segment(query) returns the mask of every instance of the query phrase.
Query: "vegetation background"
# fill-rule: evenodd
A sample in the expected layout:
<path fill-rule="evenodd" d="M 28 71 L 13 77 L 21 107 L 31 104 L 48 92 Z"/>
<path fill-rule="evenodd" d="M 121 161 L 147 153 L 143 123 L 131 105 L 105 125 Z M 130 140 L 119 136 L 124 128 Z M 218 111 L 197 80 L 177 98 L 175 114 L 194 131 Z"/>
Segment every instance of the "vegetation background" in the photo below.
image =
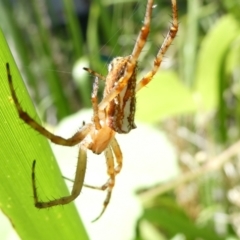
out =
<path fill-rule="evenodd" d="M 144 212 L 141 218 L 136 221 L 136 239 L 149 239 L 152 235 L 160 239 L 240 239 L 240 233 L 240 181 L 239 141 L 240 107 L 239 103 L 240 91 L 240 1 L 216 0 L 178 0 L 179 30 L 177 37 L 167 53 L 158 75 L 153 80 L 151 90 L 141 94 L 138 100 L 137 120 L 152 125 L 157 129 L 165 132 L 176 149 L 181 174 L 172 181 L 139 191 L 139 199 L 144 198 Z M 29 187 L 27 198 L 16 192 L 18 188 L 24 190 L 30 181 L 31 163 L 35 157 L 49 159 L 54 170 L 49 180 L 44 173 L 49 167 L 48 162 L 40 167 L 39 174 L 46 195 L 55 195 L 50 186 L 59 186 L 57 196 L 67 191 L 64 183 L 60 184 L 61 176 L 46 140 L 18 122 L 14 106 L 11 110 L 6 99 L 9 94 L 5 72 L 5 62 L 9 61 L 15 78 L 19 98 L 29 112 L 34 114 L 34 110 L 16 67 L 11 58 L 3 34 L 6 39 L 42 121 L 54 126 L 61 120 L 79 110 L 91 107 L 90 99 L 92 84 L 92 77 L 82 71 L 82 67 L 89 67 L 106 76 L 108 62 L 115 56 L 125 56 L 131 53 L 138 32 L 141 27 L 147 1 L 116 0 L 74 1 L 64 0 L 60 2 L 50 1 L 27 0 L 12 1 L 2 0 L 0 3 L 1 49 L 1 123 L 6 127 L 1 131 L 2 147 L 0 154 L 1 168 L 0 207 L 23 240 L 39 234 L 39 239 L 47 239 L 59 234 L 58 230 L 65 231 L 66 240 L 75 233 L 83 239 L 88 239 L 74 206 L 60 224 L 58 219 L 61 209 L 50 211 L 52 227 L 47 231 L 40 231 L 46 227 L 46 215 L 30 208 L 23 207 L 28 201 L 31 205 L 31 187 Z M 156 0 L 152 19 L 150 36 L 139 62 L 139 78 L 151 68 L 155 56 L 168 30 L 171 20 L 171 0 Z M 29 140 L 36 146 L 33 151 L 29 144 Z M 16 149 L 17 145 L 21 150 L 21 155 Z M 26 222 L 31 223 L 31 228 L 27 227 Z M 102 87 L 98 96 L 102 96 Z M 16 188 L 11 185 L 16 182 Z M 50 232 L 47 237 L 44 232 Z"/>

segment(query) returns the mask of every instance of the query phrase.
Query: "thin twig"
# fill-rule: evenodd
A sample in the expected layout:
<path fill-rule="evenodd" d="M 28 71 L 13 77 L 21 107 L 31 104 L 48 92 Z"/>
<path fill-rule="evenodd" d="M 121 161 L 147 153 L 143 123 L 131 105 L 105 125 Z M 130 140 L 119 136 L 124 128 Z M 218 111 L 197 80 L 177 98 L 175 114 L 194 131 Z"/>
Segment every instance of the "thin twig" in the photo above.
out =
<path fill-rule="evenodd" d="M 181 175 L 175 179 L 171 180 L 156 187 L 140 194 L 139 194 L 142 201 L 146 201 L 153 198 L 154 197 L 174 189 L 180 185 L 194 180 L 203 175 L 207 173 L 215 171 L 219 169 L 234 156 L 240 153 L 240 141 L 237 141 L 237 142 L 224 151 L 219 155 L 209 160 L 208 162 L 197 169 L 187 173 L 185 173 Z"/>

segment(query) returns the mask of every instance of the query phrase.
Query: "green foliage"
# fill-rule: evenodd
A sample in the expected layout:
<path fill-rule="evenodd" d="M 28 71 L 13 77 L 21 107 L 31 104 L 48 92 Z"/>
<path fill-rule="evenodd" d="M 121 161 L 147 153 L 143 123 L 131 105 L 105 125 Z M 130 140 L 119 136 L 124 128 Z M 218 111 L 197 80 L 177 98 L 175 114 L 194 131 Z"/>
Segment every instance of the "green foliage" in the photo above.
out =
<path fill-rule="evenodd" d="M 214 232 L 214 228 L 210 225 L 202 226 L 197 225 L 199 224 L 194 223 L 190 217 L 186 215 L 185 211 L 179 206 L 178 206 L 173 198 L 169 196 L 163 196 L 158 198 L 157 198 L 153 205 L 153 206 L 146 208 L 139 223 L 141 226 L 141 221 L 147 221 L 153 224 L 154 227 L 160 229 L 165 235 L 166 239 L 170 239 L 180 233 L 184 235 L 186 239 L 220 239 L 218 240 L 225 239 Z"/>

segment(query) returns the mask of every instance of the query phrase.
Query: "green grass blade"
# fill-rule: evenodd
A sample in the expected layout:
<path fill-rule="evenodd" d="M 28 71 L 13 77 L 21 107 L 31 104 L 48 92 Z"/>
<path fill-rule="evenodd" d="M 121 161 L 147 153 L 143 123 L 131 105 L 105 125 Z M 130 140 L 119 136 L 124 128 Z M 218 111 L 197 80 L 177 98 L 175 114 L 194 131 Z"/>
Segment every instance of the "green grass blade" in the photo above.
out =
<path fill-rule="evenodd" d="M 74 2 L 69 0 L 63 0 L 64 7 L 66 18 L 68 31 L 71 37 L 73 45 L 75 57 L 75 59 L 80 58 L 83 54 L 83 37 L 81 33 L 81 27 L 78 21 L 74 7 Z"/>
<path fill-rule="evenodd" d="M 48 210 L 39 210 L 34 207 L 31 180 L 31 167 L 33 159 L 37 159 L 36 172 L 38 190 L 41 200 L 48 200 L 48 198 L 59 197 L 68 194 L 67 190 L 49 144 L 46 139 L 37 133 L 19 119 L 14 105 L 11 99 L 6 72 L 6 62 L 9 62 L 15 88 L 19 99 L 25 110 L 39 121 L 30 98 L 27 92 L 17 68 L 14 62 L 1 30 L 0 33 L 0 89 L 1 93 L 0 104 L 0 136 L 1 140 L 0 149 L 0 159 L 1 163 L 0 172 L 0 208 L 10 220 L 21 239 L 89 239 L 74 205 L 72 204 L 52 208 Z"/>
<path fill-rule="evenodd" d="M 182 72 L 183 77 L 184 81 L 187 86 L 192 87 L 194 83 L 194 79 L 196 64 L 198 37 L 199 32 L 198 25 L 199 12 L 201 4 L 198 0 L 188 0 L 187 23 L 186 34 L 184 41 L 184 47 L 182 52 L 183 56 L 183 60 L 181 64 L 183 65 L 180 69 Z"/>
<path fill-rule="evenodd" d="M 50 90 L 52 99 L 57 109 L 57 113 L 59 120 L 67 116 L 71 113 L 70 106 L 63 90 L 64 87 L 59 80 L 58 72 L 54 71 L 45 71 L 47 69 L 56 69 L 55 60 L 54 62 L 54 57 L 51 50 L 51 37 L 50 30 L 46 28 L 44 24 L 43 17 L 40 10 L 42 5 L 37 1 L 32 1 L 32 8 L 36 23 L 39 35 L 38 35 L 34 42 L 32 39 L 32 45 L 34 46 L 35 50 L 39 57 L 42 60 L 40 64 L 45 72 L 45 76 Z"/>
<path fill-rule="evenodd" d="M 206 110 L 212 109 L 217 106 L 219 99 L 219 79 L 222 73 L 222 65 L 224 62 L 227 54 L 233 41 L 239 36 L 239 29 L 238 22 L 230 15 L 226 15 L 220 19 L 211 31 L 207 34 L 203 40 L 199 53 L 197 66 L 196 73 L 196 79 L 195 88 L 198 93 L 200 93 L 202 102 L 201 103 L 203 108 Z"/>

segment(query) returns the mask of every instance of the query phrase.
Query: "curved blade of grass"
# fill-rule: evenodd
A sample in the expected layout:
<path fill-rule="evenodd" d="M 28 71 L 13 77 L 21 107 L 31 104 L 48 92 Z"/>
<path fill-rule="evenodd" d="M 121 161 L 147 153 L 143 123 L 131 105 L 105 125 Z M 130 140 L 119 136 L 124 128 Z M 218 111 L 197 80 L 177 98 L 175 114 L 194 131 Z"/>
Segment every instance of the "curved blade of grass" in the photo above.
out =
<path fill-rule="evenodd" d="M 69 33 L 71 37 L 73 44 L 74 49 L 73 53 L 75 54 L 75 59 L 80 58 L 83 54 L 83 48 L 82 48 L 84 40 L 83 41 L 83 37 L 81 34 L 81 27 L 77 17 L 76 14 L 74 7 L 75 7 L 74 4 L 73 0 L 63 0 L 65 14 L 68 24 L 66 25 Z"/>
<path fill-rule="evenodd" d="M 31 179 L 31 166 L 34 159 L 37 159 L 36 172 L 38 191 L 41 200 L 48 200 L 48 198 L 59 197 L 68 194 L 67 190 L 56 162 L 49 145 L 46 139 L 37 133 L 19 119 L 14 105 L 11 100 L 6 71 L 6 62 L 9 62 L 15 88 L 19 99 L 25 110 L 39 121 L 30 98 L 27 92 L 17 68 L 14 62 L 6 42 L 0 30 L 0 96 L 0 137 L 1 141 L 0 148 L 0 207 L 5 214 L 10 220 L 21 239 L 89 239 L 74 205 L 70 204 L 63 207 L 61 206 L 55 207 L 48 210 L 39 210 L 34 207 Z"/>

